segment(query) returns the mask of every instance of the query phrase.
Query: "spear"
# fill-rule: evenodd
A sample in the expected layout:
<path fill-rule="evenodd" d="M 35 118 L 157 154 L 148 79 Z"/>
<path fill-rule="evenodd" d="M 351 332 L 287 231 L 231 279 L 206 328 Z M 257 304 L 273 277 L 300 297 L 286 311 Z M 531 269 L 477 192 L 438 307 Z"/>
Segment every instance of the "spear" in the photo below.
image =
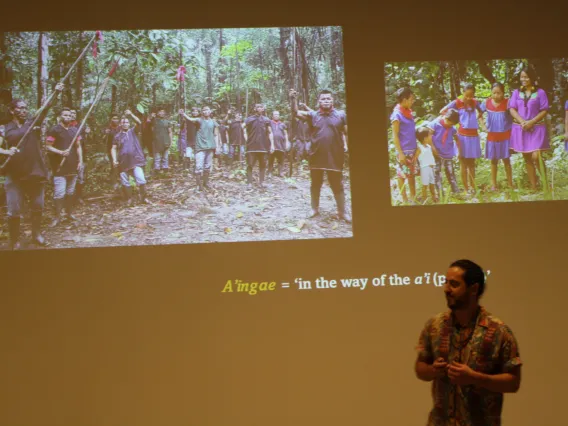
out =
<path fill-rule="evenodd" d="M 178 69 L 176 75 L 176 79 L 179 83 L 180 98 L 181 104 L 181 108 L 185 111 L 186 107 L 185 86 L 185 78 L 186 70 L 185 66 L 181 65 Z M 179 139 L 178 145 L 178 149 L 184 148 L 185 150 L 187 139 L 187 133 L 186 120 L 179 116 L 180 123 L 180 127 L 178 139 Z M 184 153 L 180 152 L 180 154 L 183 158 Z"/>
<path fill-rule="evenodd" d="M 28 135 L 33 129 L 44 111 L 46 110 L 57 95 L 58 91 L 54 90 L 45 102 L 37 112 L 32 122 L 16 146 L 17 149 L 19 149 L 25 139 Z M 102 40 L 102 35 L 101 31 L 96 31 L 96 32 L 87 44 L 79 56 L 69 69 L 65 75 L 59 82 L 60 84 L 64 84 L 71 74 L 76 65 L 80 62 L 90 47 L 97 39 Z M 0 167 L 0 169 L 4 169 L 12 157 L 10 155 Z"/>
<path fill-rule="evenodd" d="M 79 128 L 74 136 L 70 145 L 66 151 L 70 151 L 73 147 L 75 143 L 78 139 L 84 127 L 89 116 L 96 106 L 101 98 L 112 76 L 117 69 L 119 60 L 116 60 L 114 64 L 102 84 L 100 89 L 90 107 L 88 111 L 84 117 Z M 56 171 L 59 172 L 61 168 L 66 161 L 67 157 L 63 157 L 63 158 Z"/>

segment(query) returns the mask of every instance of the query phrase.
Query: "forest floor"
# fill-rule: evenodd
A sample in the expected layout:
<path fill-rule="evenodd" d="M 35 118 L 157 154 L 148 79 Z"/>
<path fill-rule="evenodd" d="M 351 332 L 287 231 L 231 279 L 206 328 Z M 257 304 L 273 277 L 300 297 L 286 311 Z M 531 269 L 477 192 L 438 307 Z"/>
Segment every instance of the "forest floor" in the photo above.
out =
<path fill-rule="evenodd" d="M 84 204 L 78 206 L 74 214 L 78 222 L 65 221 L 55 228 L 48 227 L 52 217 L 51 190 L 46 191 L 46 210 L 43 231 L 50 244 L 47 248 L 67 248 L 154 245 L 305 239 L 341 238 L 352 237 L 352 225 L 338 219 L 335 200 L 326 181 L 322 189 L 319 217 L 307 219 L 310 207 L 310 181 L 308 168 L 305 162 L 292 178 L 275 176 L 265 179 L 266 188 L 262 189 L 255 184 L 250 190 L 246 184 L 246 172 L 243 163 L 230 169 L 227 165 L 219 168 L 215 165 L 210 178 L 211 189 L 200 193 L 196 189 L 195 177 L 174 165 L 167 176 L 152 177 L 146 173 L 149 204 L 140 204 L 135 190 L 135 204 L 127 208 L 118 191 L 114 191 L 107 178 L 98 173 L 93 181 L 105 183 L 99 185 L 90 185 L 88 176 Z M 29 243 L 31 232 L 28 217 L 22 224 L 22 248 L 36 248 Z M 0 232 L 0 250 L 8 248 L 8 230 L 5 225 Z M 348 209 L 351 205 L 350 185 L 347 173 L 344 182 Z M 288 166 L 286 162 L 283 175 L 287 174 Z M 255 183 L 259 179 L 255 172 Z M 97 191 L 88 190 L 95 186 Z"/>

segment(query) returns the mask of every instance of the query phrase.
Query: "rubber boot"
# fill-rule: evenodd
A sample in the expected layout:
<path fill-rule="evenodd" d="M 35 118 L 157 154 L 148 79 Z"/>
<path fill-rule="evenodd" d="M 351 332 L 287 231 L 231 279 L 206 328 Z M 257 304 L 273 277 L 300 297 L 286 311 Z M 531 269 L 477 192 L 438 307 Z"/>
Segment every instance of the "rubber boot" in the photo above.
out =
<path fill-rule="evenodd" d="M 64 199 L 65 206 L 65 210 L 67 214 L 68 219 L 72 221 L 77 221 L 77 218 L 72 214 L 74 209 L 74 203 L 75 199 L 73 195 L 66 195 Z"/>
<path fill-rule="evenodd" d="M 210 172 L 206 170 L 203 173 L 203 186 L 206 190 L 210 189 L 210 188 L 208 184 Z"/>
<path fill-rule="evenodd" d="M 247 166 L 247 184 L 250 188 L 252 186 L 253 182 L 253 177 L 252 168 Z"/>
<path fill-rule="evenodd" d="M 279 161 L 278 168 L 278 177 L 282 177 L 283 167 L 283 159 L 280 163 Z"/>
<path fill-rule="evenodd" d="M 51 224 L 50 223 L 50 227 L 54 227 L 58 226 L 61 222 L 61 213 L 63 209 L 64 205 L 65 199 L 61 198 L 62 199 L 54 199 L 55 216 Z"/>
<path fill-rule="evenodd" d="M 198 173 L 195 174 L 197 186 L 198 192 L 202 192 L 203 190 L 203 186 L 202 175 Z"/>
<path fill-rule="evenodd" d="M 32 213 L 31 219 L 32 229 L 32 242 L 37 245 L 42 246 L 47 246 L 48 244 L 46 240 L 41 231 L 42 211 L 36 211 Z"/>
<path fill-rule="evenodd" d="M 21 219 L 19 215 L 14 217 L 10 217 L 8 220 L 9 231 L 10 243 L 10 250 L 20 250 L 20 244 L 19 240 L 20 236 L 20 223 Z"/>
<path fill-rule="evenodd" d="M 84 204 L 83 195 L 82 196 L 84 184 L 77 183 L 75 193 L 75 197 L 76 203 L 83 204 Z"/>
<path fill-rule="evenodd" d="M 130 207 L 132 204 L 132 187 L 128 186 L 129 187 L 123 187 L 123 190 L 124 198 L 126 206 Z"/>
<path fill-rule="evenodd" d="M 264 188 L 264 183 L 266 170 L 264 167 L 260 167 L 262 168 L 259 168 L 259 186 L 262 188 Z"/>
<path fill-rule="evenodd" d="M 350 213 L 346 210 L 345 199 L 345 195 L 344 193 L 340 193 L 334 196 L 336 200 L 339 219 L 343 220 L 348 223 L 351 223 L 352 221 Z"/>
<path fill-rule="evenodd" d="M 145 184 L 139 186 L 140 196 L 140 202 L 144 204 L 148 203 L 147 199 L 146 190 L 146 186 Z"/>

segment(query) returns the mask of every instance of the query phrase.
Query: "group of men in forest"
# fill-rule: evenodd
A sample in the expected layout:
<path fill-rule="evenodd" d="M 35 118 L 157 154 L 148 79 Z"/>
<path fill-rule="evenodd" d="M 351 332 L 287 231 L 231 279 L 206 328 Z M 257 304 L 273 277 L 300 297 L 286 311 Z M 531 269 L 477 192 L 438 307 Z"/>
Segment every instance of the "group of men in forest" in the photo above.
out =
<path fill-rule="evenodd" d="M 312 110 L 303 104 L 298 105 L 296 91 L 290 90 L 294 145 L 290 143 L 287 125 L 281 121 L 279 111 L 274 111 L 271 119 L 265 116 L 265 105 L 259 104 L 254 105 L 254 114 L 244 120 L 239 112 L 230 109 L 223 120 L 212 119 L 212 110 L 207 105 L 201 108 L 193 107 L 189 116 L 183 109 L 178 112 L 185 127 L 186 138 L 178 138 L 178 148 L 185 168 L 190 169 L 190 160 L 194 159 L 194 173 L 198 191 L 207 190 L 214 158 L 226 156 L 230 163 L 238 156 L 241 160 L 246 154 L 248 187 L 253 186 L 253 170 L 258 163 L 260 188 L 264 185 L 267 164 L 269 173 L 274 170 L 274 163 L 278 162 L 278 175 L 282 174 L 284 161 L 289 151 L 303 158 L 306 154 L 309 159 L 311 182 L 311 209 L 309 217 L 317 216 L 323 179 L 325 173 L 336 200 L 339 218 L 351 223 L 351 217 L 345 203 L 345 196 L 342 179 L 345 153 L 347 149 L 347 124 L 345 112 L 334 108 L 332 92 L 322 90 L 318 97 L 318 110 Z M 32 242 L 41 246 L 48 245 L 41 231 L 44 202 L 44 190 L 50 174 L 43 158 L 40 127 L 52 105 L 45 105 L 30 119 L 25 101 L 17 99 L 10 103 L 11 121 L 0 128 L 0 153 L 5 155 L 2 170 L 4 174 L 11 249 L 19 249 L 20 243 L 21 207 L 26 197 L 30 198 L 32 223 Z M 161 108 L 148 117 L 145 124 L 128 109 L 123 115 L 113 114 L 109 125 L 105 132 L 107 139 L 107 154 L 111 163 L 111 173 L 117 187 L 119 180 L 127 204 L 131 206 L 133 199 L 131 176 L 138 187 L 141 202 L 147 202 L 144 149 L 139 138 L 144 131 L 150 136 L 155 174 L 169 170 L 169 150 L 173 140 L 171 123 L 166 117 L 165 109 Z M 57 226 L 62 220 L 62 211 L 66 211 L 68 220 L 76 221 L 73 211 L 85 181 L 85 147 L 84 138 L 91 130 L 87 127 L 79 133 L 76 112 L 68 108 L 61 108 L 56 123 L 48 132 L 46 142 L 54 189 L 54 218 L 51 226 Z M 59 83 L 55 88 L 59 94 L 64 88 Z"/>

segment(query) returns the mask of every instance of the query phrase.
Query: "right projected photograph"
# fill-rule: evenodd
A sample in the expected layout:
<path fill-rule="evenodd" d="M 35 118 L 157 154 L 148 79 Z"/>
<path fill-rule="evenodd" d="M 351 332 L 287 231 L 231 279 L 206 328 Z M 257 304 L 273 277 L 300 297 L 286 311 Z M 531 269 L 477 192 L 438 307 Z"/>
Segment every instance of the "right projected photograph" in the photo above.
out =
<path fill-rule="evenodd" d="M 564 58 L 518 59 L 404 62 L 387 62 L 384 67 L 388 130 L 388 142 L 391 200 L 392 206 L 547 201 L 568 199 L 568 60 Z"/>

